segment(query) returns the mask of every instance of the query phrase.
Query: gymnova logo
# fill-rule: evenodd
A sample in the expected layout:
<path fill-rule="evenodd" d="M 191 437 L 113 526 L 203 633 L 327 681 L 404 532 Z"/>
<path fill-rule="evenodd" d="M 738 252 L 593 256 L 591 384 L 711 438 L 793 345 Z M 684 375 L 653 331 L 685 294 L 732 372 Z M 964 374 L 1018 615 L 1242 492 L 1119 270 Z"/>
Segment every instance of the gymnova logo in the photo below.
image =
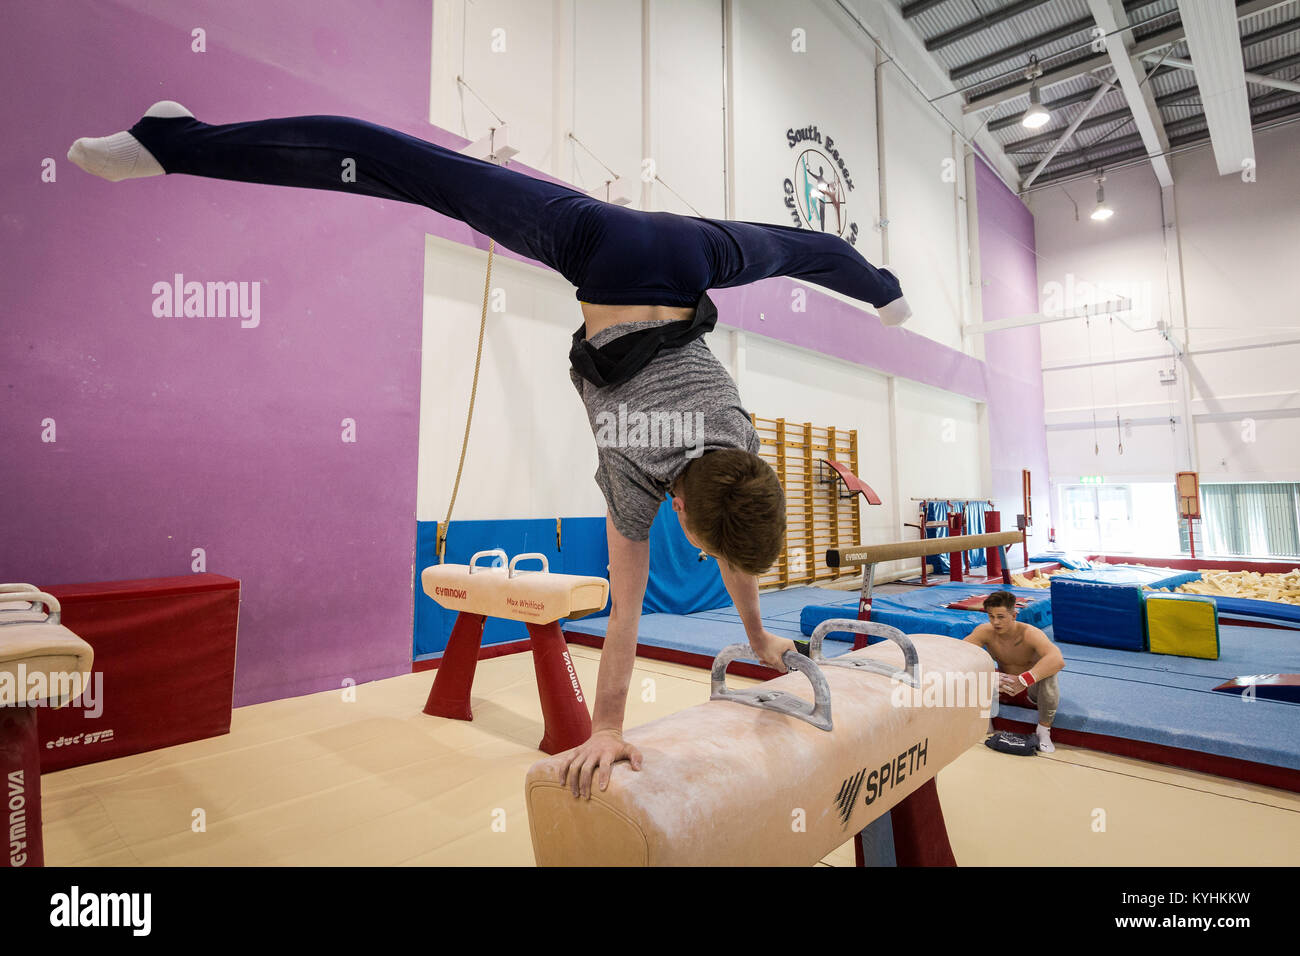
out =
<path fill-rule="evenodd" d="M 564 651 L 562 655 L 576 700 L 580 703 L 584 702 L 579 682 L 568 651 Z"/>
<path fill-rule="evenodd" d="M 955 672 L 925 671 L 915 687 L 895 677 L 891 677 L 891 705 L 895 707 L 952 707 L 956 708 L 979 706 L 982 716 L 988 717 L 998 693 L 998 674 L 994 672 Z"/>
<path fill-rule="evenodd" d="M 794 224 L 798 227 L 834 234 L 855 245 L 860 227 L 851 219 L 849 197 L 854 188 L 852 177 L 838 145 L 828 134 L 825 138 L 819 128 L 814 125 L 786 131 L 786 139 L 794 161 L 791 175 L 783 181 L 784 203 Z"/>

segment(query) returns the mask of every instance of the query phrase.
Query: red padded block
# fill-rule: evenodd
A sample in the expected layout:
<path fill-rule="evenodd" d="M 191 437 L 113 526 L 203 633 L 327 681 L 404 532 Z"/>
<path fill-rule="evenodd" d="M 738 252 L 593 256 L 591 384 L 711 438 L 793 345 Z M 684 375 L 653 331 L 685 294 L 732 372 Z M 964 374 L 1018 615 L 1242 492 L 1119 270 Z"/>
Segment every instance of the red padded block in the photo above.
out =
<path fill-rule="evenodd" d="M 240 590 L 239 580 L 204 572 L 178 577 L 42 587 L 62 603 L 62 624 L 90 644 L 94 651 L 92 686 L 80 698 L 61 709 L 40 708 L 41 771 L 47 772 L 225 734 L 230 731 Z M 88 716 L 90 706 L 103 706 L 100 717 Z"/>

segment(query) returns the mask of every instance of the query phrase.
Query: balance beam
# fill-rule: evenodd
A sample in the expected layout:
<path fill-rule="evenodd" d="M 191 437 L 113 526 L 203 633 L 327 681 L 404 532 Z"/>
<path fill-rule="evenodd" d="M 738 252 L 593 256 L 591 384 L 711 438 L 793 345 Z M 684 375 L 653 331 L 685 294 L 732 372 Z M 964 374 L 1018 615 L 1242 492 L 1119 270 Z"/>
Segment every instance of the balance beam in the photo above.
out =
<path fill-rule="evenodd" d="M 954 553 L 984 548 L 1008 546 L 1023 541 L 1023 532 L 1007 532 L 939 537 L 920 540 L 829 549 L 826 553 L 826 564 L 830 567 L 842 567 L 868 565 L 888 561 L 939 554 Z"/>
<path fill-rule="evenodd" d="M 635 772 L 625 760 L 614 765 L 606 791 L 594 787 L 590 800 L 577 798 L 563 785 L 567 753 L 540 760 L 527 773 L 525 791 L 535 860 L 540 866 L 811 866 L 932 781 L 939 771 L 984 737 L 989 717 L 975 688 L 983 685 L 991 696 L 993 663 L 984 649 L 947 637 L 909 634 L 921 666 L 921 690 L 878 673 L 844 666 L 821 667 L 833 709 L 833 729 L 827 730 L 789 714 L 717 698 L 625 732 L 625 739 L 642 751 L 643 769 Z M 908 664 L 901 646 L 886 642 L 839 657 L 869 659 L 895 670 Z M 803 675 L 790 672 L 755 689 L 801 696 L 811 709 L 812 687 Z"/>

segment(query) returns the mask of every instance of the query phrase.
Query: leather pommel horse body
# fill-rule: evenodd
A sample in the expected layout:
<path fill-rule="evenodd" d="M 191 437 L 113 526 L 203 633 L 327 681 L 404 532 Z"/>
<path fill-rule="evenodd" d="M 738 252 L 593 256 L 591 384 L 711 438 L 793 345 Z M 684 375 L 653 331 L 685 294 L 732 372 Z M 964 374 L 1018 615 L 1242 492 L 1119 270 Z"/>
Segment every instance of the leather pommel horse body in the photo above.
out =
<path fill-rule="evenodd" d="M 716 660 L 712 700 L 628 731 L 624 737 L 643 752 L 643 769 L 634 772 L 626 762 L 615 764 L 607 791 L 593 788 L 590 800 L 576 798 L 563 786 L 564 756 L 542 759 L 526 777 L 526 799 L 536 863 L 543 866 L 748 865 L 813 865 L 892 809 L 908 813 L 910 835 L 941 841 L 943 849 L 919 860 L 898 854 L 897 862 L 953 863 L 933 782 L 937 772 L 983 738 L 988 724 L 993 662 L 985 650 L 947 636 L 908 635 L 872 622 L 832 619 L 816 629 L 808 659 L 787 653 L 791 672 L 746 691 L 726 691 L 723 672 L 729 660 L 745 655 L 743 644 L 723 651 Z M 882 634 L 892 640 L 827 660 L 819 655 L 822 636 L 832 630 Z M 900 816 L 894 816 L 893 832 L 897 841 Z"/>
<path fill-rule="evenodd" d="M 539 748 L 549 754 L 574 747 L 591 737 L 591 718 L 558 621 L 562 618 L 578 618 L 604 609 L 608 598 L 608 580 L 598 577 L 550 573 L 547 560 L 542 554 L 519 554 L 506 565 L 506 552 L 499 549 L 475 553 L 469 565 L 443 564 L 430 566 L 421 573 L 422 588 L 436 603 L 458 614 L 423 713 L 430 715 L 472 721 L 470 694 L 487 616 L 522 621 L 529 632 L 545 728 Z M 515 566 L 523 559 L 540 559 L 543 571 L 519 570 Z M 503 565 L 494 567 L 477 564 L 483 556 L 499 556 Z"/>

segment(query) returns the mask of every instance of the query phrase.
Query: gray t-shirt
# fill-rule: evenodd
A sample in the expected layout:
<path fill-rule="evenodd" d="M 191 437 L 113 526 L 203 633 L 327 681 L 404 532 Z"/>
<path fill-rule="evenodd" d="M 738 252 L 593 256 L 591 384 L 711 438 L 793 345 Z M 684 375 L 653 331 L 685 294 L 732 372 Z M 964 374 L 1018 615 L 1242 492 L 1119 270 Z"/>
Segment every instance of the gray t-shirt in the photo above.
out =
<path fill-rule="evenodd" d="M 736 448 L 758 453 L 761 442 L 747 411 L 741 405 L 735 382 L 700 337 L 679 348 L 665 348 L 628 381 L 599 389 L 570 368 L 570 377 L 585 405 L 597 445 L 598 463 L 595 479 L 602 492 L 615 528 L 631 541 L 646 540 L 659 507 L 675 481 L 689 464 L 706 451 Z M 622 335 L 659 325 L 660 321 L 638 321 L 609 326 L 588 340 L 598 348 Z"/>

